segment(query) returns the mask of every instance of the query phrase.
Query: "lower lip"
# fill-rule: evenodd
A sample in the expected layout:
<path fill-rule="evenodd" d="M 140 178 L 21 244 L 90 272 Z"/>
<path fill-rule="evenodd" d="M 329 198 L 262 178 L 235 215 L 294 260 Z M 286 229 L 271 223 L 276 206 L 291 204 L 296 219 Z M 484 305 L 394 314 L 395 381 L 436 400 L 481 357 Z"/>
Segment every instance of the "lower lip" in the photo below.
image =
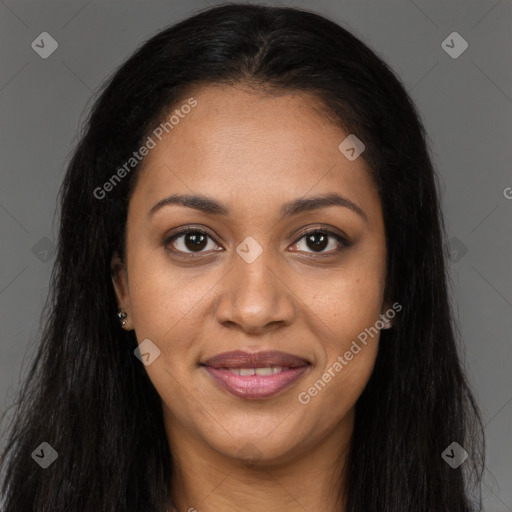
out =
<path fill-rule="evenodd" d="M 235 396 L 247 399 L 258 399 L 267 398 L 275 395 L 291 385 L 299 379 L 307 370 L 308 366 L 287 369 L 275 374 L 262 376 L 258 375 L 240 376 L 224 368 L 215 368 L 204 366 L 204 368 L 213 378 L 221 386 Z"/>

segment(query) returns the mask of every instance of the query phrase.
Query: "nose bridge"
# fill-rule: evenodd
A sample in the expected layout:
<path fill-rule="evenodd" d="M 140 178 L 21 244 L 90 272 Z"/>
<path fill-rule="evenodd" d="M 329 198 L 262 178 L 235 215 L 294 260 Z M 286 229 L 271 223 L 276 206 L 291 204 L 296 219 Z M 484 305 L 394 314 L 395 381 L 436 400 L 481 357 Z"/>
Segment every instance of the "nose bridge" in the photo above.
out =
<path fill-rule="evenodd" d="M 243 329 L 249 331 L 256 331 L 276 322 L 289 323 L 293 319 L 294 311 L 293 300 L 287 287 L 281 282 L 275 260 L 272 255 L 270 250 L 264 250 L 255 240 L 248 237 L 236 249 L 237 254 L 233 254 L 232 270 L 226 278 L 217 305 L 216 317 L 220 323 L 226 322 L 238 324 Z"/>

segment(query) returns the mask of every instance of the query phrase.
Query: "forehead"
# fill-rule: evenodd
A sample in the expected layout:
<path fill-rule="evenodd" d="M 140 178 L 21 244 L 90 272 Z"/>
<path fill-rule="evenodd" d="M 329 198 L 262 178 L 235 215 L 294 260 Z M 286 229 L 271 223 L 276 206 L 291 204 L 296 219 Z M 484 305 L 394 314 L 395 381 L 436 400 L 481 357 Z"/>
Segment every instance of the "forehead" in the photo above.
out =
<path fill-rule="evenodd" d="M 320 101 L 313 95 L 301 92 L 262 93 L 242 87 L 213 85 L 191 90 L 190 95 L 175 105 L 165 118 L 175 113 L 173 127 L 159 139 L 152 135 L 156 144 L 145 158 L 134 196 L 135 201 L 147 210 L 166 195 L 177 192 L 213 195 L 226 205 L 242 200 L 245 205 L 262 206 L 262 197 L 270 205 L 303 196 L 324 193 L 339 192 L 352 197 L 354 202 L 365 203 L 379 201 L 365 161 L 360 157 L 350 162 L 337 148 L 349 134 L 329 120 Z M 188 103 L 188 98 L 192 98 L 197 102 L 193 108 L 180 109 Z"/>

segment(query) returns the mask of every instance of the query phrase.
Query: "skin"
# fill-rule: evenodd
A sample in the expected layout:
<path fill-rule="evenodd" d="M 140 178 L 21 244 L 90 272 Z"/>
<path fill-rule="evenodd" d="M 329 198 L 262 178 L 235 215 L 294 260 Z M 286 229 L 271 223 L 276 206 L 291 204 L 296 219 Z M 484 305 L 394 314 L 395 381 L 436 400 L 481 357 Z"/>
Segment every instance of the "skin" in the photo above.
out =
<path fill-rule="evenodd" d="M 198 103 L 147 156 L 128 207 L 126 256 L 123 261 L 115 254 L 111 266 L 117 270 L 113 279 L 119 306 L 128 313 L 126 329 L 134 329 L 139 343 L 149 338 L 162 352 L 146 369 L 162 400 L 165 426 L 175 467 L 172 498 L 179 510 L 216 511 L 339 511 L 335 505 L 354 422 L 354 407 L 372 372 L 378 348 L 378 334 L 305 406 L 298 399 L 299 393 L 308 390 L 366 328 L 374 324 L 389 306 L 384 297 L 386 274 L 386 239 L 380 200 L 363 157 L 350 162 L 337 148 L 348 134 L 326 118 L 317 99 L 306 93 L 261 94 L 244 86 L 210 85 L 192 90 Z M 306 358 L 311 364 L 306 373 L 289 388 L 270 398 L 251 400 L 235 397 L 217 385 L 199 363 L 214 355 L 237 349 L 249 351 L 280 350 Z M 349 199 L 365 212 L 367 221 L 347 207 L 329 206 L 281 219 L 280 208 L 287 201 L 335 192 Z M 215 215 L 179 205 L 168 205 L 147 216 L 153 205 L 171 194 L 204 194 L 220 202 L 232 212 L 228 215 Z M 343 247 L 331 236 L 327 245 L 315 250 L 302 231 L 317 227 L 345 235 L 351 246 Z M 181 225 L 210 231 L 206 244 L 196 249 L 185 234 L 166 245 L 166 240 Z M 236 253 L 236 248 L 248 237 L 254 238 L 264 251 L 250 264 Z M 187 261 L 179 251 L 193 255 Z"/>

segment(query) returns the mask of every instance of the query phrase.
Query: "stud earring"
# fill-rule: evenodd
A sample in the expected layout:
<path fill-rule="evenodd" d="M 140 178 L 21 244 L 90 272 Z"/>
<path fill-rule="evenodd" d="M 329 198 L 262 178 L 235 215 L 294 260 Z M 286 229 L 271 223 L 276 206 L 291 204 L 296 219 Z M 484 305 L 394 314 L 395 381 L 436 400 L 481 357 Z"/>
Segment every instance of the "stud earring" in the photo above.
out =
<path fill-rule="evenodd" d="M 126 317 L 128 316 L 126 312 L 122 309 L 120 309 L 117 314 L 117 316 L 121 324 L 121 328 L 125 326 L 127 322 Z"/>

